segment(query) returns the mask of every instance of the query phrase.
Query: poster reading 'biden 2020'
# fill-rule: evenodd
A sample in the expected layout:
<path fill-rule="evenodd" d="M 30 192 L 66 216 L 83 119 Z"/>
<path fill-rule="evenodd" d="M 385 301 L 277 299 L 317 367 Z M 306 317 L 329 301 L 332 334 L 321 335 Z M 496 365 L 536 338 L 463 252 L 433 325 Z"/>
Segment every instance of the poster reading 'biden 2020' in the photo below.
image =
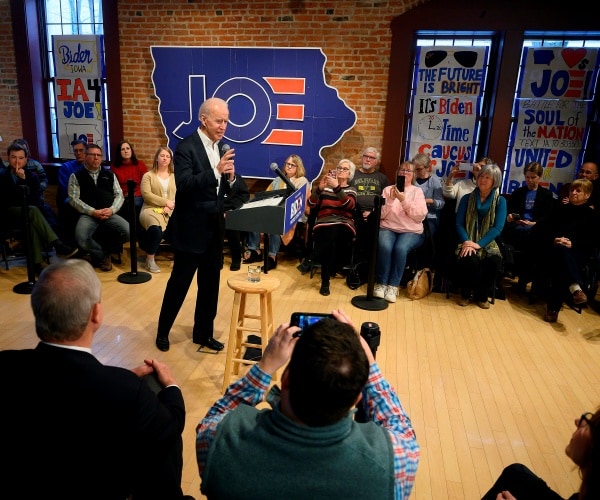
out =
<path fill-rule="evenodd" d="M 423 153 L 430 156 L 434 174 L 441 178 L 446 177 L 450 169 L 459 162 L 473 162 L 477 160 L 473 157 L 477 140 L 481 96 L 483 95 L 487 70 L 488 47 L 478 47 L 436 46 L 434 47 L 417 47 L 416 62 L 413 83 L 412 119 L 410 123 L 408 157 L 412 158 L 416 153 Z"/>
<path fill-rule="evenodd" d="M 72 157 L 71 141 L 81 139 L 89 143 L 95 143 L 106 149 L 106 127 L 103 82 L 105 71 L 102 48 L 104 43 L 102 35 L 57 35 L 52 37 L 55 69 L 55 93 L 58 128 L 59 154 L 63 159 Z"/>
<path fill-rule="evenodd" d="M 297 154 L 302 158 L 310 182 L 318 176 L 324 164 L 320 151 L 325 147 L 335 145 L 356 122 L 356 113 L 346 105 L 336 89 L 328 85 L 325 80 L 326 57 L 320 48 L 261 48 L 152 46 L 151 53 L 154 63 L 152 78 L 159 103 L 158 109 L 165 131 L 169 147 L 174 150 L 181 139 L 196 131 L 199 125 L 198 112 L 201 102 L 210 97 L 218 97 L 228 102 L 230 115 L 224 140 L 235 152 L 236 172 L 246 177 L 275 178 L 270 166 L 274 162 L 281 168 L 288 155 Z"/>
<path fill-rule="evenodd" d="M 523 169 L 529 162 L 538 162 L 545 168 L 541 184 L 557 194 L 563 184 L 571 182 L 582 159 L 583 149 L 588 131 L 588 118 L 591 112 L 592 100 L 598 75 L 598 48 L 524 48 L 521 75 L 518 83 L 515 107 L 517 116 L 516 124 L 512 128 L 509 147 L 509 169 L 504 178 L 504 192 L 511 193 L 524 183 Z"/>

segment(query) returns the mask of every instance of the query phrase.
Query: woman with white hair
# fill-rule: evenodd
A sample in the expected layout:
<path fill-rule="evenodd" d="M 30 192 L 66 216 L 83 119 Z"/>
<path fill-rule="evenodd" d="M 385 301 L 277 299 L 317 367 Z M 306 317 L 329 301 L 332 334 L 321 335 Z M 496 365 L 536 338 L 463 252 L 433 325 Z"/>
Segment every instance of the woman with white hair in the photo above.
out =
<path fill-rule="evenodd" d="M 488 299 L 495 284 L 495 278 L 502 265 L 502 256 L 498 245 L 495 240 L 501 233 L 507 217 L 507 207 L 506 200 L 500 195 L 499 188 L 502 178 L 502 170 L 495 164 L 487 164 L 482 168 L 477 180 L 477 186 L 472 193 L 462 198 L 456 215 L 456 228 L 460 243 L 456 251 L 458 258 L 457 267 L 461 296 L 458 302 L 460 306 L 467 306 L 472 292 L 475 301 L 483 310 L 490 307 Z"/>

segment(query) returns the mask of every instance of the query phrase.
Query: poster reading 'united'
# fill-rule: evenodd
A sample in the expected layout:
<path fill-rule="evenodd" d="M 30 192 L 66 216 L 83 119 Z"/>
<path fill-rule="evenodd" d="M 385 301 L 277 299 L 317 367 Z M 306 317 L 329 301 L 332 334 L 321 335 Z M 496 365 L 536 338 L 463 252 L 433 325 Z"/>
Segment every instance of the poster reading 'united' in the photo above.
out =
<path fill-rule="evenodd" d="M 487 70 L 488 47 L 479 47 L 437 46 L 433 47 L 418 47 L 413 83 L 412 119 L 410 123 L 408 157 L 412 158 L 416 153 L 423 153 L 430 156 L 434 174 L 443 178 L 457 162 L 475 162 L 474 154 L 478 130 L 478 119 L 480 112 L 480 101 L 483 94 Z"/>
<path fill-rule="evenodd" d="M 561 186 L 572 181 L 577 168 L 581 162 L 588 130 L 588 119 L 590 115 L 594 90 L 598 74 L 598 48 L 544 48 L 524 48 L 521 75 L 517 88 L 517 98 L 515 103 L 516 119 L 510 138 L 508 171 L 505 175 L 504 191 L 510 194 L 524 183 L 523 168 L 534 160 L 544 167 L 543 179 L 540 184 L 557 194 Z"/>
<path fill-rule="evenodd" d="M 105 124 L 103 79 L 104 79 L 104 65 L 102 52 L 103 40 L 102 35 L 63 35 L 52 37 L 56 78 L 55 83 L 55 97 L 58 128 L 59 153 L 61 158 L 68 158 L 72 156 L 71 142 L 76 139 L 81 139 L 89 143 L 95 143 L 105 148 L 106 128 Z"/>

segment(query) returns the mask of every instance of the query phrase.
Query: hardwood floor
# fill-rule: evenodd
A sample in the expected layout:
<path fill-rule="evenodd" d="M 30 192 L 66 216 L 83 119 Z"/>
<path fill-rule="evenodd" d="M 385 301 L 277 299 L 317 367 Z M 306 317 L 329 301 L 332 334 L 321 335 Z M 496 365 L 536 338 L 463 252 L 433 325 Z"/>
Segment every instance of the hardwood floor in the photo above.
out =
<path fill-rule="evenodd" d="M 526 299 L 507 291 L 507 300 L 499 300 L 486 311 L 472 304 L 464 308 L 455 303 L 456 298 L 435 293 L 419 301 L 410 301 L 402 291 L 397 303 L 377 312 L 355 308 L 351 303 L 353 296 L 366 294 L 366 286 L 351 291 L 342 279 L 332 279 L 330 297 L 319 296 L 319 276 L 301 275 L 295 268 L 297 261 L 282 258 L 276 270 L 269 272 L 281 280 L 280 288 L 273 295 L 275 325 L 288 321 L 293 311 L 329 312 L 340 306 L 350 314 L 357 327 L 369 320 L 379 324 L 382 334 L 376 357 L 386 378 L 393 384 L 414 425 L 422 454 L 412 499 L 476 499 L 482 496 L 507 464 L 518 461 L 528 465 L 565 498 L 577 490 L 580 478 L 563 451 L 574 429 L 573 420 L 585 411 L 594 411 L 600 404 L 600 316 L 588 307 L 579 314 L 564 306 L 555 325 L 542 322 L 543 304 L 529 305 Z M 93 352 L 103 363 L 133 368 L 145 358 L 159 358 L 172 366 L 183 391 L 187 408 L 187 422 L 184 434 L 183 492 L 201 498 L 195 455 L 195 426 L 220 393 L 226 352 L 215 354 L 199 353 L 191 340 L 196 284 L 192 286 L 170 336 L 171 350 L 164 354 L 154 346 L 158 314 L 172 261 L 160 256 L 157 261 L 163 271 L 142 284 L 121 284 L 116 278 L 131 271 L 129 258 L 108 273 L 98 273 L 103 283 L 104 324 L 97 335 Z M 32 348 L 37 343 L 28 296 L 13 293 L 13 286 L 26 280 L 26 268 L 12 264 L 11 270 L 0 269 L 0 303 L 3 328 L 0 335 L 0 349 Z M 215 325 L 215 338 L 227 342 L 233 295 L 226 282 L 231 274 L 227 255 L 221 279 L 219 310 Z M 258 304 L 249 299 L 248 306 L 258 311 Z"/>

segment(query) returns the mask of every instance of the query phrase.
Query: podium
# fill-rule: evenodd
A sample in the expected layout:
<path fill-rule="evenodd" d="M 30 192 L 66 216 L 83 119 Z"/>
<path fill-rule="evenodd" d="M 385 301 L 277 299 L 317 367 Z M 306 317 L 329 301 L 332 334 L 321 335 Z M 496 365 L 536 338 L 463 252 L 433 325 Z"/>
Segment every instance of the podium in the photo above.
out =
<path fill-rule="evenodd" d="M 298 189 L 286 197 L 279 192 L 269 192 L 259 193 L 251 200 L 238 209 L 228 211 L 225 220 L 226 229 L 250 232 L 264 233 L 265 240 L 264 251 L 264 266 L 263 271 L 266 275 L 268 271 L 268 234 L 276 234 L 283 235 L 300 220 L 304 213 L 305 203 L 305 189 Z"/>

